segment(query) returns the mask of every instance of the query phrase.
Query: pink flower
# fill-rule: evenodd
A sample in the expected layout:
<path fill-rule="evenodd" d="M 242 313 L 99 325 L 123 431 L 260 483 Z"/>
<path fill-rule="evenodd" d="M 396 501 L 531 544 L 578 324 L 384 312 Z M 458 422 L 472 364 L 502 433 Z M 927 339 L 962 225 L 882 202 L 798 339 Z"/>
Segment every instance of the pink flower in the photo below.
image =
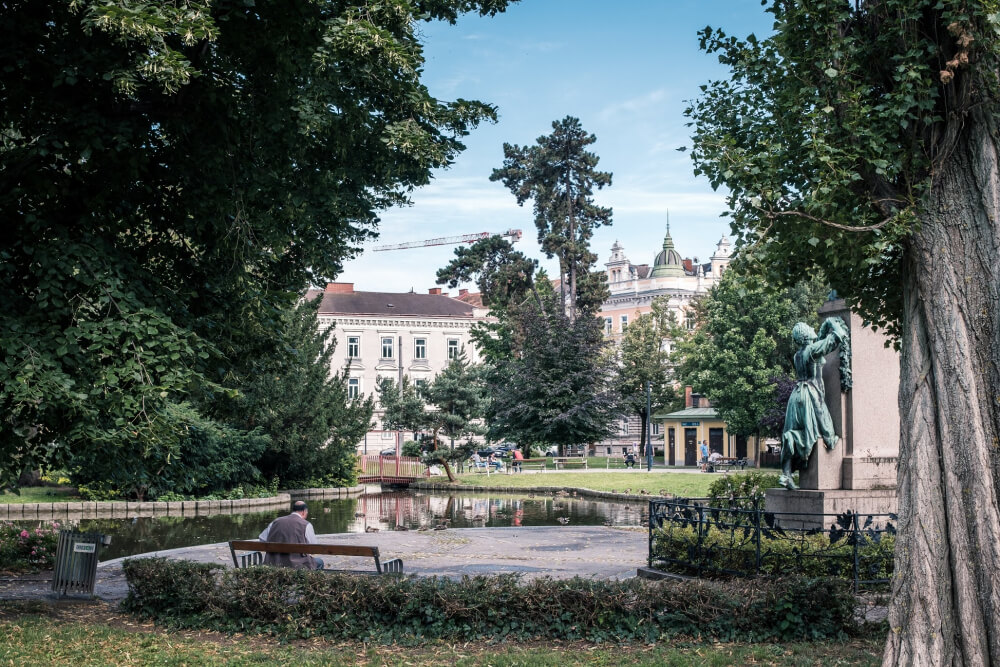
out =
<path fill-rule="evenodd" d="M 20 534 L 20 537 L 23 538 L 28 538 L 29 536 L 29 534 L 27 530 L 22 530 Z"/>

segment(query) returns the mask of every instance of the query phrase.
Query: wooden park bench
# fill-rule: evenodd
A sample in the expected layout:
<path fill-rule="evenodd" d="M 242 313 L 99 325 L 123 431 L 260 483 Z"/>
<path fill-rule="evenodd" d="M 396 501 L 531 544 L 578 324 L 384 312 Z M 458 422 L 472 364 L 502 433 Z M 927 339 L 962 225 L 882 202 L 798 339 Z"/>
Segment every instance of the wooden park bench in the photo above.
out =
<path fill-rule="evenodd" d="M 730 471 L 734 468 L 738 468 L 741 470 L 745 469 L 748 464 L 747 459 L 743 458 L 742 459 L 730 458 L 724 458 L 718 459 L 714 464 L 710 463 L 711 467 L 715 470 L 728 470 Z"/>
<path fill-rule="evenodd" d="M 319 556 L 323 555 L 367 557 L 374 559 L 375 571 L 365 570 L 340 570 L 323 568 L 323 572 L 334 572 L 371 575 L 392 574 L 403 574 L 403 562 L 398 558 L 381 562 L 378 547 L 354 545 L 310 544 L 276 543 L 248 540 L 244 541 L 230 541 L 229 544 L 235 568 L 244 568 L 264 564 L 264 553 L 295 553 Z M 237 554 L 238 551 L 244 551 L 250 553 Z"/>
<path fill-rule="evenodd" d="M 553 457 L 553 462 L 556 469 L 559 469 L 561 465 L 564 469 L 566 465 L 582 465 L 583 468 L 587 468 L 588 462 L 586 457 Z"/>
<path fill-rule="evenodd" d="M 520 463 L 522 469 L 527 468 L 536 468 L 544 472 L 547 466 L 547 458 L 541 457 L 543 458 L 525 458 Z"/>
<path fill-rule="evenodd" d="M 636 469 L 640 467 L 641 463 L 641 459 L 638 457 L 634 457 L 634 466 L 627 466 L 625 460 L 620 457 L 609 456 L 606 461 L 606 468 L 609 469 L 617 468 L 632 469 Z"/>

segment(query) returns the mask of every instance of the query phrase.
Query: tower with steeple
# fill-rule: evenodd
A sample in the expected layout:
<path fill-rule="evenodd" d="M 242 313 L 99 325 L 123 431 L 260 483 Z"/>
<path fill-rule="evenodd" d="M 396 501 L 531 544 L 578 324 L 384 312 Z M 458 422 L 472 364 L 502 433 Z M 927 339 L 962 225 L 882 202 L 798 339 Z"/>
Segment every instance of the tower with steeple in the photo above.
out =
<path fill-rule="evenodd" d="M 661 252 L 656 255 L 651 275 L 652 278 L 670 277 L 683 277 L 685 273 L 682 259 L 679 253 L 675 250 L 672 238 L 670 234 L 669 211 L 667 214 L 666 233 Z"/>

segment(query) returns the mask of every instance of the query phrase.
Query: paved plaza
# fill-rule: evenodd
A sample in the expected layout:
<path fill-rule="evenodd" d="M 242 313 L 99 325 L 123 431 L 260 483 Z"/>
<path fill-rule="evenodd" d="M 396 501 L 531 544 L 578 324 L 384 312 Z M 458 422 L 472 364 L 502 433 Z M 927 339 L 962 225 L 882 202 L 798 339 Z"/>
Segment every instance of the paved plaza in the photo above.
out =
<path fill-rule="evenodd" d="M 617 579 L 635 576 L 637 568 L 646 565 L 647 537 L 646 529 L 567 525 L 555 527 L 478 528 L 319 535 L 319 543 L 354 544 L 379 547 L 382 559 L 399 558 L 403 560 L 405 573 L 421 576 L 451 576 L 516 573 L 528 578 L 542 576 L 569 578 L 576 576 L 604 579 Z M 119 602 L 128 592 L 121 566 L 122 558 L 99 564 L 95 594 L 108 602 Z M 221 543 L 156 552 L 133 557 L 153 556 L 232 565 L 228 544 Z M 49 575 L 0 580 L 0 599 L 41 599 L 49 596 Z M 373 569 L 371 559 L 324 557 L 328 567 L 335 569 Z"/>

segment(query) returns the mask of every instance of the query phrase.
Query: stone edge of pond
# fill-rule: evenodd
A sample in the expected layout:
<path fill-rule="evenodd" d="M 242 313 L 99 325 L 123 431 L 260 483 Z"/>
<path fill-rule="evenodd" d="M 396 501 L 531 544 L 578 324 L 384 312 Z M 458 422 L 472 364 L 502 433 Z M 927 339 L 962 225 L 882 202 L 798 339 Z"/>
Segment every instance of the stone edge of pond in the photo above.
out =
<path fill-rule="evenodd" d="M 312 488 L 296 489 L 284 489 L 283 493 L 289 494 L 293 498 L 335 499 L 351 497 L 361 495 L 365 492 L 365 485 L 359 485 L 352 487 Z"/>
<path fill-rule="evenodd" d="M 485 487 L 481 486 L 426 482 L 420 482 L 409 485 L 411 489 L 433 491 L 462 491 L 486 493 L 495 491 L 496 492 L 525 494 L 529 493 L 574 494 L 579 497 L 586 497 L 615 500 L 636 501 L 644 501 L 674 498 L 670 495 L 662 496 L 658 494 L 629 494 L 596 490 L 579 487 L 547 486 L 516 487 L 498 486 Z"/>
<path fill-rule="evenodd" d="M 122 518 L 173 516 L 203 516 L 252 512 L 276 506 L 289 506 L 292 497 L 283 491 L 276 496 L 233 500 L 151 501 L 108 501 L 5 504 L 0 504 L 0 520 L 38 520 Z"/>
<path fill-rule="evenodd" d="M 0 520 L 44 520 L 153 517 L 168 516 L 207 516 L 211 515 L 248 513 L 279 506 L 289 508 L 293 497 L 322 498 L 346 498 L 364 493 L 364 485 L 355 487 L 295 489 L 284 490 L 275 496 L 232 500 L 148 501 L 95 501 L 7 504 L 0 504 Z"/>

